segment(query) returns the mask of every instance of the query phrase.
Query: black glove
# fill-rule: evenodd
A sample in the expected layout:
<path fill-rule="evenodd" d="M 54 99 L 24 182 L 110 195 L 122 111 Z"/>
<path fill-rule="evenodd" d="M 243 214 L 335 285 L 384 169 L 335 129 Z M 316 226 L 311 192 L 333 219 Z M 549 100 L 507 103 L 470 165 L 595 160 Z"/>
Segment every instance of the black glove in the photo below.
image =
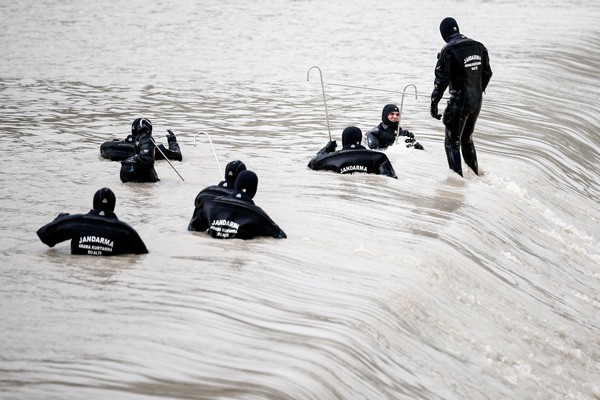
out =
<path fill-rule="evenodd" d="M 402 136 L 406 136 L 410 138 L 414 138 L 414 134 L 411 132 L 407 130 L 402 130 L 401 133 Z"/>
<path fill-rule="evenodd" d="M 337 144 L 335 140 L 333 140 L 328 142 L 325 148 L 327 153 L 329 153 L 334 152 L 337 146 Z"/>
<path fill-rule="evenodd" d="M 432 117 L 438 120 L 440 120 L 442 116 L 442 115 L 438 113 L 438 104 L 434 102 L 432 102 L 430 108 L 430 113 Z"/>
<path fill-rule="evenodd" d="M 173 142 L 171 141 L 177 142 L 175 134 L 170 130 L 167 130 L 168 134 L 169 133 L 166 137 L 168 141 L 169 142 Z"/>

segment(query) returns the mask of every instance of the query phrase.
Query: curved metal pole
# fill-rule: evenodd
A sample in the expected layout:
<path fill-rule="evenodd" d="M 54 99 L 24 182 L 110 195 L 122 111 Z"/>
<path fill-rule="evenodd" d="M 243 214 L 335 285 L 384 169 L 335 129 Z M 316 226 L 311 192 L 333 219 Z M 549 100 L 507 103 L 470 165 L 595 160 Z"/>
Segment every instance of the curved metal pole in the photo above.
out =
<path fill-rule="evenodd" d="M 210 137 L 207 133 L 203 132 L 198 132 L 194 137 L 194 147 L 196 147 L 196 138 L 199 134 L 203 134 L 207 136 L 212 149 L 218 166 L 223 180 L 225 180 L 225 178 L 222 170 L 216 153 Z"/>
<path fill-rule="evenodd" d="M 310 73 L 310 72 L 313 68 L 317 68 L 319 72 L 321 81 L 323 100 L 325 108 L 327 123 L 327 125 L 329 133 L 329 137 L 330 141 L 332 140 L 330 126 L 328 112 L 327 108 L 325 92 L 324 87 L 323 78 L 321 70 L 318 66 L 312 66 L 307 72 L 307 81 L 309 81 Z"/>
<path fill-rule="evenodd" d="M 418 101 L 417 87 L 413 84 L 407 84 L 402 92 L 402 96 L 401 105 L 399 111 L 399 116 L 398 127 L 396 133 L 396 143 L 398 142 L 400 125 L 402 113 L 404 99 L 406 91 L 407 88 L 411 86 L 414 87 L 415 95 L 415 97 Z"/>
<path fill-rule="evenodd" d="M 155 146 L 155 148 L 159 150 L 159 152 L 163 155 L 164 159 L 168 162 L 171 167 L 177 174 L 181 179 L 183 182 L 184 180 L 184 179 L 175 168 L 164 153 L 157 144 L 152 136 L 150 136 L 150 138 Z"/>

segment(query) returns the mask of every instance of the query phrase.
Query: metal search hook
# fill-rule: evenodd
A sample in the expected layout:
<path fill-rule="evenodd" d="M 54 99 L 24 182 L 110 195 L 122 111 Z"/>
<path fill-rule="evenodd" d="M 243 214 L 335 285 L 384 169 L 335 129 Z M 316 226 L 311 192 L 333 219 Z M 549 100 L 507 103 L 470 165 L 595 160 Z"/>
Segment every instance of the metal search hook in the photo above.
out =
<path fill-rule="evenodd" d="M 324 87 L 323 78 L 321 69 L 317 66 L 312 66 L 307 72 L 307 81 L 309 81 L 310 73 L 310 72 L 313 68 L 317 68 L 319 72 L 320 76 L 321 83 L 322 89 L 323 99 L 326 115 L 327 125 L 329 133 L 329 137 L 330 141 L 332 140 L 328 112 L 327 108 L 325 92 Z"/>
<path fill-rule="evenodd" d="M 196 137 L 201 134 L 203 134 L 207 136 L 212 149 L 218 166 L 223 180 L 225 180 L 225 178 L 219 162 L 218 158 L 210 137 L 207 133 L 203 132 L 198 132 L 194 137 L 194 147 L 196 147 Z"/>
<path fill-rule="evenodd" d="M 184 180 L 184 179 L 181 175 L 175 168 L 168 158 L 160 148 L 157 144 L 152 136 L 150 136 L 150 138 L 154 145 L 156 149 L 158 149 L 161 154 L 171 167 L 177 174 L 181 179 L 183 182 Z"/>
<path fill-rule="evenodd" d="M 401 105 L 399 111 L 399 116 L 398 127 L 396 133 L 396 143 L 398 142 L 400 125 L 401 121 L 402 112 L 404 99 L 406 93 L 406 89 L 411 86 L 414 88 L 415 94 L 415 99 L 418 100 L 418 98 L 417 87 L 413 84 L 409 84 L 404 87 L 402 94 Z"/>

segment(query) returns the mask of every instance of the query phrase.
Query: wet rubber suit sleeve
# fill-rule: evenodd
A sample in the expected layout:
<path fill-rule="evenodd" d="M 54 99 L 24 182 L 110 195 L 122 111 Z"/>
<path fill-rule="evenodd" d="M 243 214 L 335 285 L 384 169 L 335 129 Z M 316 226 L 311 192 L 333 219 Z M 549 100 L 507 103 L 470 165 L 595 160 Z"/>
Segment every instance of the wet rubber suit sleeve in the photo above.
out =
<path fill-rule="evenodd" d="M 379 164 L 379 170 L 381 175 L 388 176 L 393 178 L 398 179 L 398 178 L 392 165 L 388 158 L 387 159 L 387 155 L 384 160 Z"/>
<path fill-rule="evenodd" d="M 71 239 L 72 234 L 69 228 L 61 223 L 71 217 L 83 217 L 83 214 L 77 214 L 71 215 L 68 213 L 60 213 L 53 221 L 40 228 L 36 233 L 42 242 L 50 247 L 53 247 L 57 244 Z"/>
<path fill-rule="evenodd" d="M 316 156 L 311 159 L 307 166 L 312 169 L 314 169 L 314 163 L 321 158 L 333 152 L 335 152 L 335 150 L 337 146 L 337 142 L 334 140 L 327 142 L 326 146 L 317 152 Z"/>
<path fill-rule="evenodd" d="M 435 104 L 439 103 L 444 93 L 450 82 L 451 72 L 451 56 L 447 46 L 438 54 L 438 59 L 436 64 L 435 73 L 434 85 L 434 89 L 431 95 L 431 102 Z"/>
<path fill-rule="evenodd" d="M 155 159 L 164 159 L 163 154 L 170 160 L 182 161 L 182 155 L 180 147 L 178 143 L 175 135 L 172 131 L 168 130 L 169 134 L 166 135 L 168 142 L 168 148 L 161 144 L 158 145 L 161 151 L 157 151 L 155 155 Z"/>
<path fill-rule="evenodd" d="M 195 208 L 191 219 L 188 225 L 188 231 L 206 231 L 208 228 L 208 222 L 205 211 L 204 207 L 204 203 L 210 199 L 216 198 L 213 196 L 205 196 L 202 191 L 196 196 L 195 202 Z"/>
<path fill-rule="evenodd" d="M 146 135 L 142 135 L 138 143 L 139 148 L 139 152 L 135 154 L 134 158 L 136 164 L 141 166 L 145 169 L 149 169 L 153 168 L 155 159 L 154 156 L 154 144 L 150 136 Z"/>
<path fill-rule="evenodd" d="M 490 81 L 492 76 L 492 72 L 489 61 L 489 57 L 487 49 L 484 47 L 483 51 L 482 64 L 482 90 L 485 91 Z"/>
<path fill-rule="evenodd" d="M 208 228 L 208 222 L 204 208 L 202 204 L 194 209 L 193 215 L 189 223 L 188 227 L 188 231 L 206 231 Z"/>
<path fill-rule="evenodd" d="M 368 131 L 366 135 L 365 135 L 367 139 L 367 144 L 370 149 L 376 149 L 380 148 L 380 142 L 381 138 L 380 133 L 379 126 L 377 126 Z"/>
<path fill-rule="evenodd" d="M 191 219 L 188 225 L 188 231 L 206 231 L 208 228 L 208 221 L 204 207 L 204 204 L 208 201 L 223 196 L 228 196 L 232 193 L 232 189 L 219 185 L 214 185 L 203 189 L 196 197 L 194 203 L 195 208 Z"/>

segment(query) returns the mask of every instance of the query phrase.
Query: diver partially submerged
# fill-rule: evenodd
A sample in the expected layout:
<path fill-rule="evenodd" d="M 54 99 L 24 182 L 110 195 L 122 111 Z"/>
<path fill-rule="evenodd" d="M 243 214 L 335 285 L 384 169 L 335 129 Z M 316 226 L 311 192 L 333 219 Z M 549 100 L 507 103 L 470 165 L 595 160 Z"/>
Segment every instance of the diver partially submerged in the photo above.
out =
<path fill-rule="evenodd" d="M 156 149 L 155 143 L 152 134 L 152 125 L 148 119 L 142 118 L 137 125 L 137 133 L 134 144 L 134 153 L 127 158 L 121 161 L 120 178 L 122 182 L 156 182 L 160 180 L 154 168 Z"/>
<path fill-rule="evenodd" d="M 398 179 L 396 174 L 387 156 L 382 152 L 367 149 L 360 144 L 362 140 L 362 131 L 356 127 L 346 127 L 342 134 L 342 142 L 343 148 L 339 151 L 335 151 L 337 144 L 335 140 L 328 142 L 326 146 L 318 152 L 316 156 L 308 162 L 308 167 L 315 170 L 327 170 L 337 172 L 342 174 L 355 173 L 369 173 L 388 176 Z"/>
<path fill-rule="evenodd" d="M 147 118 L 138 118 L 132 122 L 131 133 L 123 140 L 115 139 L 103 143 L 100 147 L 101 156 L 112 161 L 121 161 L 126 159 L 135 154 L 135 142 L 145 129 L 142 120 L 150 122 Z M 182 161 L 182 155 L 181 150 L 175 135 L 171 130 L 167 130 L 168 134 L 166 136 L 168 143 L 168 148 L 162 144 L 158 144 L 159 150 L 156 155 L 156 160 L 163 160 L 165 155 L 170 160 Z"/>
<path fill-rule="evenodd" d="M 366 141 L 369 148 L 374 149 L 379 149 L 383 150 L 392 145 L 398 140 L 402 140 L 408 148 L 413 147 L 420 150 L 424 150 L 423 146 L 419 143 L 416 140 L 413 133 L 407 130 L 403 129 L 399 126 L 399 120 L 400 116 L 398 107 L 394 104 L 387 104 L 382 111 L 382 122 L 376 127 L 367 132 L 366 137 Z"/>
<path fill-rule="evenodd" d="M 204 204 L 209 200 L 222 196 L 228 196 L 233 193 L 237 177 L 241 172 L 246 170 L 245 164 L 238 160 L 228 162 L 225 172 L 225 179 L 216 185 L 209 186 L 201 190 L 196 197 L 194 203 L 195 208 L 187 230 L 205 230 L 208 228 L 201 229 L 204 217 L 202 214 L 204 210 Z"/>
<path fill-rule="evenodd" d="M 285 232 L 259 207 L 254 203 L 253 199 L 257 191 L 258 179 L 254 171 L 244 170 L 239 173 L 235 182 L 234 190 L 230 195 L 217 197 L 206 201 L 196 218 L 191 221 L 188 227 L 190 231 L 207 231 L 213 238 L 226 239 L 250 239 L 260 236 L 265 236 L 277 238 L 287 238 Z"/>
<path fill-rule="evenodd" d="M 86 214 L 74 214 L 62 213 L 58 215 L 56 219 L 38 230 L 37 234 L 41 241 L 50 247 L 66 240 L 71 240 L 71 254 L 105 256 L 129 253 L 142 254 L 148 253 L 146 246 L 135 230 L 125 222 L 119 221 L 114 211 L 116 200 L 114 193 L 108 188 L 102 188 L 95 193 L 93 200 L 93 209 Z"/>

